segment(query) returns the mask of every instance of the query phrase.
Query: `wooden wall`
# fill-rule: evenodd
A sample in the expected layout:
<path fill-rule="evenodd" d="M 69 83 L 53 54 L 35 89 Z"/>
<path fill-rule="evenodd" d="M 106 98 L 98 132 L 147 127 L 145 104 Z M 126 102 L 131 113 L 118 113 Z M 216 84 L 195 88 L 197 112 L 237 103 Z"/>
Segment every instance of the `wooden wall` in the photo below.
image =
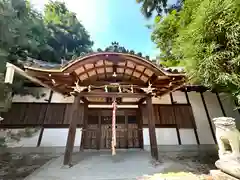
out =
<path fill-rule="evenodd" d="M 19 127 L 30 126 L 34 126 L 57 127 L 68 127 L 69 124 L 68 115 L 71 109 L 71 104 L 63 103 L 53 103 L 49 104 L 43 103 L 13 103 L 11 108 L 9 112 L 3 114 L 4 120 L 1 122 L 0 127 L 12 127 L 14 126 Z M 190 105 L 178 105 L 154 105 L 154 116 L 156 124 L 156 127 L 161 126 L 176 126 L 179 128 L 195 128 L 195 123 L 191 107 Z M 99 109 L 93 108 L 95 109 L 89 109 L 89 114 L 95 114 L 99 113 L 103 115 L 111 115 L 111 110 L 107 110 Z M 120 109 L 117 111 L 117 115 L 126 114 L 137 114 L 138 109 Z M 147 126 L 148 122 L 147 115 L 147 111 L 144 105 L 142 108 L 143 120 L 143 125 Z M 79 118 L 78 127 L 82 126 L 83 122 Z M 80 116 L 82 115 L 80 112 Z"/>
<path fill-rule="evenodd" d="M 195 122 L 191 106 L 187 104 L 181 104 L 183 105 L 177 104 L 175 105 L 153 105 L 154 111 L 154 115 L 156 127 L 160 126 L 161 127 L 175 127 L 175 126 L 179 128 L 195 128 Z M 143 125 L 146 126 L 148 125 L 147 112 L 146 108 L 143 105 L 142 109 L 143 115 Z"/>
<path fill-rule="evenodd" d="M 50 104 L 42 103 L 13 103 L 11 108 L 7 113 L 3 113 L 2 115 L 4 119 L 1 123 L 0 126 L 4 127 L 12 127 L 10 126 L 16 127 L 33 126 L 58 127 L 68 127 L 69 123 L 68 113 L 69 115 L 71 108 L 71 104 L 54 103 Z M 77 126 L 80 126 L 84 123 L 79 121 Z M 79 120 L 81 119 L 80 117 Z"/>

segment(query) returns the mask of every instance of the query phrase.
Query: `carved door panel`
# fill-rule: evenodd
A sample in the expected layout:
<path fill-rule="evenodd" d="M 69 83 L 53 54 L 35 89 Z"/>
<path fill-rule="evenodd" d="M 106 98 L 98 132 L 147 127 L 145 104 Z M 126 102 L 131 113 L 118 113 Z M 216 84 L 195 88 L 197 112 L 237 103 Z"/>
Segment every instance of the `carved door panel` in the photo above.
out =
<path fill-rule="evenodd" d="M 98 116 L 94 116 L 90 115 L 89 117 L 88 115 L 88 123 L 85 136 L 84 139 L 85 137 L 84 144 L 84 148 L 87 149 L 97 149 L 99 139 L 98 138 L 99 131 L 98 128 Z"/>
<path fill-rule="evenodd" d="M 111 125 L 111 121 L 112 117 L 110 116 L 101 116 L 101 130 L 100 147 L 102 149 L 107 149 L 111 148 L 112 132 Z"/>
<path fill-rule="evenodd" d="M 127 123 L 128 127 L 128 148 L 136 148 L 140 147 L 140 145 L 139 140 L 140 142 L 139 135 L 139 128 L 137 123 L 137 119 L 136 116 L 128 116 L 128 125 Z"/>
<path fill-rule="evenodd" d="M 125 123 L 125 116 L 117 116 L 116 119 L 116 148 L 125 148 L 127 147 L 126 144 L 127 146 L 126 142 L 126 138 L 125 133 L 127 130 Z"/>

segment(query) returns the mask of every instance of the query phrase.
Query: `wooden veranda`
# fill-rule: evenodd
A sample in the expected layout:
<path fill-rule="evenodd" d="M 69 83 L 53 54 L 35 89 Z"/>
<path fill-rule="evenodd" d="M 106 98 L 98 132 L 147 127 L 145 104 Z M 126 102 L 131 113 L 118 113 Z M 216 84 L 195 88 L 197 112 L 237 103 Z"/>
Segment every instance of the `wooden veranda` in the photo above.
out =
<path fill-rule="evenodd" d="M 118 105 L 136 105 L 140 109 L 136 112 L 142 112 L 142 108 L 146 109 L 147 114 L 150 142 L 152 158 L 158 159 L 158 152 L 155 129 L 154 109 L 152 102 L 152 96 L 160 97 L 179 88 L 184 85 L 186 78 L 183 74 L 175 74 L 167 72 L 150 62 L 140 57 L 128 54 L 116 53 L 108 53 L 106 52 L 93 54 L 77 59 L 58 69 L 48 69 L 39 67 L 25 66 L 23 70 L 18 68 L 8 62 L 5 83 L 12 83 L 14 72 L 18 73 L 33 82 L 41 85 L 65 96 L 74 96 L 74 101 L 68 114 L 69 129 L 64 160 L 64 165 L 70 165 L 74 144 L 77 126 L 79 121 L 83 122 L 83 128 L 81 150 L 91 147 L 88 138 L 88 133 L 96 133 L 90 137 L 95 137 L 94 144 L 99 150 L 102 146 L 109 148 L 108 144 L 103 145 L 102 140 L 100 135 L 104 129 L 111 128 L 112 114 L 99 109 L 96 116 L 89 116 L 89 104 L 98 104 L 98 105 L 115 103 Z M 129 146 L 129 138 L 123 138 L 129 136 L 129 131 L 131 131 L 131 138 L 136 140 L 131 141 L 133 146 L 142 148 L 142 131 L 143 117 L 141 113 L 136 113 L 131 120 L 132 115 L 123 115 L 116 113 L 116 120 L 118 125 L 122 131 L 117 137 L 118 141 L 115 146 L 123 148 Z M 107 130 L 103 132 L 110 132 L 111 136 L 114 131 Z M 131 99 L 131 102 L 126 101 L 126 99 Z M 120 111 L 117 108 L 116 112 Z"/>

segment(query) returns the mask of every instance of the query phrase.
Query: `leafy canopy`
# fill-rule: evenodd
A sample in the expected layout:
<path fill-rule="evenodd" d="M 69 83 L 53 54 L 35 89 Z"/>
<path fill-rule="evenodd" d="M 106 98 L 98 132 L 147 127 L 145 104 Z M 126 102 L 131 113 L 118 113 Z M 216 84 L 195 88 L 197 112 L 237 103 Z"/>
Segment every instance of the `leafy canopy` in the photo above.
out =
<path fill-rule="evenodd" d="M 30 4 L 28 0 L 0 0 L 0 79 L 3 81 L 0 81 L 0 101 L 5 97 L 5 86 L 3 82 L 6 62 L 10 62 L 21 67 L 20 61 L 25 61 L 29 58 L 37 59 L 59 63 L 61 63 L 62 59 L 70 60 L 85 53 L 91 52 L 91 50 L 93 43 L 90 39 L 90 37 L 83 25 L 79 22 L 74 13 L 68 10 L 64 3 L 56 1 L 50 1 L 46 6 L 43 14 L 38 13 Z M 18 93 L 23 91 L 23 80 L 16 77 L 13 87 L 13 91 Z"/>
<path fill-rule="evenodd" d="M 116 52 L 123 53 L 127 53 L 139 56 L 139 57 L 143 57 L 143 54 L 141 52 L 135 53 L 135 51 L 133 50 L 126 49 L 125 47 L 120 45 L 119 42 L 113 41 L 115 42 L 111 42 L 111 45 L 110 45 L 103 50 L 100 48 L 97 49 L 98 52 Z M 147 54 L 147 56 L 145 56 L 145 59 L 150 60 L 150 58 Z"/>
<path fill-rule="evenodd" d="M 185 0 L 183 7 L 179 12 L 175 11 L 169 13 L 166 17 L 155 23 L 152 37 L 153 41 L 157 44 L 160 49 L 163 60 L 170 65 L 185 65 L 187 73 L 194 83 L 196 82 L 212 88 L 217 88 L 231 93 L 239 99 L 240 95 L 240 78 L 239 74 L 240 56 L 240 0 Z"/>

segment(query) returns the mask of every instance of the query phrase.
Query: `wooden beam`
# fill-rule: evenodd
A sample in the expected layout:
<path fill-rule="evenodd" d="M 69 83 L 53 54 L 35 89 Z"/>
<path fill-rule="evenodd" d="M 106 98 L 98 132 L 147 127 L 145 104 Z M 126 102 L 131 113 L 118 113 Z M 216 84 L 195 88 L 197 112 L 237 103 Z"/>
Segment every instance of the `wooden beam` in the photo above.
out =
<path fill-rule="evenodd" d="M 116 97 L 114 98 L 121 97 L 130 97 L 137 98 L 146 97 L 147 95 L 143 93 L 125 93 L 109 92 L 81 92 L 80 95 L 86 97 Z"/>
<path fill-rule="evenodd" d="M 81 97 L 80 100 L 84 101 L 83 102 L 88 104 L 89 102 L 85 97 Z"/>
<path fill-rule="evenodd" d="M 65 151 L 64 157 L 64 161 L 63 164 L 71 166 L 72 160 L 72 155 L 74 146 L 76 131 L 77 124 L 79 111 L 80 103 L 80 96 L 78 93 L 78 95 L 74 97 L 74 101 L 72 105 L 71 112 L 72 113 L 69 113 L 70 122 L 68 134 L 66 146 Z"/>
<path fill-rule="evenodd" d="M 146 84 L 148 85 L 149 83 L 154 84 L 155 82 L 158 78 L 158 75 L 157 77 L 154 73 L 148 80 Z"/>
<path fill-rule="evenodd" d="M 162 96 L 168 93 L 173 92 L 179 89 L 184 86 L 185 80 L 182 80 L 177 83 L 179 84 L 175 84 L 174 83 L 175 87 L 171 86 L 170 88 L 169 86 L 169 89 L 159 94 L 156 95 L 160 96 L 158 95 Z"/>
<path fill-rule="evenodd" d="M 152 97 L 150 96 L 149 96 L 146 101 L 147 105 L 148 119 L 149 134 L 151 150 L 151 156 L 156 160 L 158 160 L 158 151 L 156 135 L 155 128 L 155 120 L 153 115 L 154 111 L 153 113 Z"/>
<path fill-rule="evenodd" d="M 137 78 L 133 79 L 130 80 L 132 81 L 130 81 L 123 76 L 111 77 L 112 76 L 112 73 L 106 73 L 107 75 L 111 75 L 110 77 L 105 77 L 104 79 L 100 79 L 100 77 L 98 81 L 93 81 L 95 79 L 96 79 L 95 75 L 92 76 L 88 79 L 83 80 L 81 83 L 78 84 L 81 86 L 87 86 L 93 84 L 94 85 L 107 85 L 113 83 L 125 84 L 126 85 L 133 84 L 135 85 L 147 87 L 143 81 L 138 78 L 137 80 Z M 91 79 L 92 81 L 92 83 L 91 84 Z"/>
<path fill-rule="evenodd" d="M 89 105 L 112 105 L 112 102 L 89 102 Z M 120 105 L 138 105 L 138 102 L 118 102 L 117 100 L 117 104 Z"/>
<path fill-rule="evenodd" d="M 53 87 L 50 86 L 46 84 L 34 77 L 30 75 L 18 67 L 12 64 L 7 62 L 6 65 L 7 69 L 8 68 L 14 69 L 14 73 L 15 72 L 29 80 L 33 82 L 34 83 L 38 84 L 42 86 L 57 92 L 61 93 L 61 92 Z M 5 80 L 8 81 L 10 80 Z M 9 79 L 11 79 L 10 77 Z"/>
<path fill-rule="evenodd" d="M 145 100 L 146 102 L 147 97 L 142 97 L 144 98 L 141 98 L 138 102 L 139 105 L 143 103 Z"/>

